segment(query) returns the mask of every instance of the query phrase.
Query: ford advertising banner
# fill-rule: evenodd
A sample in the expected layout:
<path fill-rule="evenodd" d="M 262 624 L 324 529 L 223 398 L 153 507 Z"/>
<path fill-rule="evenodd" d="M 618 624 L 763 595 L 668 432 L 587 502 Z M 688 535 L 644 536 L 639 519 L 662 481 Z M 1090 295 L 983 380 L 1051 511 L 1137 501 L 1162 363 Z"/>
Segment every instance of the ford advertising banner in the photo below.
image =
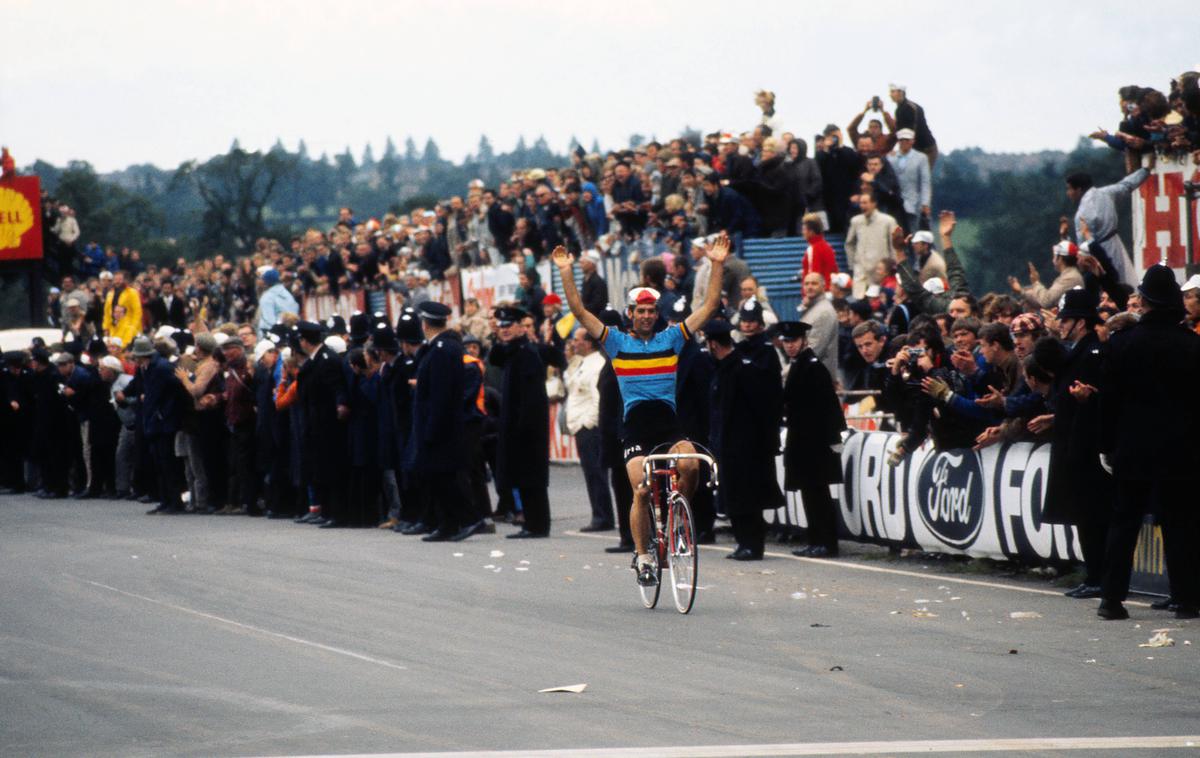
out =
<path fill-rule="evenodd" d="M 1041 514 L 1050 454 L 1049 445 L 1026 443 L 998 444 L 977 452 L 970 450 L 935 451 L 929 441 L 894 468 L 886 463 L 901 435 L 894 432 L 854 431 L 846 439 L 842 455 L 844 484 L 835 487 L 840 508 L 841 537 L 848 540 L 1038 565 L 1050 562 L 1083 560 L 1075 528 L 1042 523 Z M 1138 592 L 1167 593 L 1160 529 L 1147 522 L 1135 555 L 1132 588 Z M 787 506 L 775 513 L 775 523 L 804 527 L 806 522 L 798 493 L 789 492 Z M 776 459 L 781 482 L 783 477 L 782 456 Z"/>

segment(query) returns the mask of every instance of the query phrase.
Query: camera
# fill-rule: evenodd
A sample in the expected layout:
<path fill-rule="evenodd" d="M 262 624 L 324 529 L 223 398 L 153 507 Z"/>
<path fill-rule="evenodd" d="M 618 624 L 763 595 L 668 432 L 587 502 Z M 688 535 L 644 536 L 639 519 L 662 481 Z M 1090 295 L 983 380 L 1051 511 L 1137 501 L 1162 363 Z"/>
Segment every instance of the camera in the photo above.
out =
<path fill-rule="evenodd" d="M 919 360 L 926 354 L 926 349 L 922 347 L 909 347 L 907 361 L 901 373 L 905 382 L 919 381 L 924 373 L 923 369 L 919 366 Z"/>
<path fill-rule="evenodd" d="M 872 109 L 876 111 L 882 111 L 882 102 L 880 96 L 877 95 L 872 97 L 871 103 Z"/>

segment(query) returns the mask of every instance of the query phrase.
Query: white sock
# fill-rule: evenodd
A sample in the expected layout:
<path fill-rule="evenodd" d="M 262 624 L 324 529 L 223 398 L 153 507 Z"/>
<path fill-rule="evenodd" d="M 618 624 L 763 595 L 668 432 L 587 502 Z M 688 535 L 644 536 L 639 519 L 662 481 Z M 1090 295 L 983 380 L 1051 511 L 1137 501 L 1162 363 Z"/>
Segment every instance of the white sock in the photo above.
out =
<path fill-rule="evenodd" d="M 650 565 L 652 564 L 651 557 L 649 553 L 639 553 L 637 557 L 637 562 L 640 569 L 643 566 Z"/>

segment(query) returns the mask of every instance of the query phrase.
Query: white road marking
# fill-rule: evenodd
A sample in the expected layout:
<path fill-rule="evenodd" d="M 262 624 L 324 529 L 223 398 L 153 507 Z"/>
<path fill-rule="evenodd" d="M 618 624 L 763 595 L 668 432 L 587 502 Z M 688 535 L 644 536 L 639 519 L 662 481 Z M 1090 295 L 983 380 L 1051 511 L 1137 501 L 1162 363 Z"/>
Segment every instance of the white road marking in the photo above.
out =
<path fill-rule="evenodd" d="M 973 586 L 1015 591 L 1063 598 L 1062 591 L 1049 590 L 1004 583 L 962 578 L 946 575 L 891 568 L 835 559 L 820 559 L 797 556 L 787 553 L 765 551 L 763 555 L 772 557 L 827 566 L 834 566 L 862 571 L 880 573 Z M 610 536 L 566 530 L 563 535 L 594 539 L 613 540 Z M 702 549 L 728 553 L 734 550 L 730 547 L 715 545 L 699 545 Z M 1125 605 L 1149 607 L 1150 603 L 1142 601 L 1126 600 Z"/>
<path fill-rule="evenodd" d="M 961 752 L 965 753 L 1096 750 L 1174 749 L 1194 748 L 1200 744 L 1200 735 L 1181 736 L 1038 738 L 936 740 L 882 741 L 651 747 L 488 751 L 388 753 L 347 755 L 339 754 L 336 758 L 730 758 L 745 756 L 893 755 L 897 754 Z M 294 756 L 289 758 L 334 758 L 330 755 Z"/>
<path fill-rule="evenodd" d="M 361 661 L 397 670 L 408 670 L 405 666 L 352 651 L 247 624 L 212 614 L 138 594 L 93 581 L 72 577 L 86 584 L 167 608 L 244 630 L 309 647 Z"/>

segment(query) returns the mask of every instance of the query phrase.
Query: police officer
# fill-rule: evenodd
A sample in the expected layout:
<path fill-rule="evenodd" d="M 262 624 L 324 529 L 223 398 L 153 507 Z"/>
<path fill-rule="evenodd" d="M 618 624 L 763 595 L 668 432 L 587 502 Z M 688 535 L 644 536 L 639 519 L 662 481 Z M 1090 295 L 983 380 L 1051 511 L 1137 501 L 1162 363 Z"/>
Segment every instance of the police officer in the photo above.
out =
<path fill-rule="evenodd" d="M 694 340 L 689 340 L 680 352 L 676 378 L 676 407 L 680 425 L 686 438 L 692 442 L 705 447 L 709 446 L 709 392 L 716 366 L 715 361 L 707 349 Z M 701 480 L 692 495 L 692 505 L 698 544 L 710 544 L 714 542 L 715 509 L 712 489 L 705 485 L 711 472 L 702 470 L 700 474 Z M 675 302 L 668 313 L 668 321 L 672 324 L 682 323 L 692 313 L 686 296 L 681 296 Z"/>
<path fill-rule="evenodd" d="M 0 376 L 0 487 L 4 487 L 3 494 L 22 494 L 26 488 L 24 462 L 28 454 L 33 409 L 31 387 L 31 373 L 27 366 L 29 355 L 23 351 L 9 351 L 2 354 L 3 372 Z"/>
<path fill-rule="evenodd" d="M 1103 344 L 1096 333 L 1098 296 L 1086 289 L 1074 289 L 1064 293 L 1058 312 L 1059 337 L 1070 347 L 1065 364 L 1056 374 L 1052 393 L 1054 420 L 1049 470 L 1042 513 L 1043 523 L 1076 525 L 1083 554 L 1086 574 L 1083 583 L 1065 593 L 1070 598 L 1095 598 L 1100 596 L 1108 527 L 1113 506 L 1113 479 L 1101 466 L 1099 460 L 1099 396 L 1095 393 L 1101 382 Z"/>
<path fill-rule="evenodd" d="M 301 469 L 307 486 L 312 487 L 312 504 L 320 507 L 321 518 L 310 522 L 322 528 L 336 528 L 346 526 L 347 422 L 350 412 L 348 387 L 341 361 L 324 343 L 320 324 L 305 321 L 297 324 L 299 348 L 308 357 L 297 373 L 297 402 L 302 412 L 302 454 Z"/>
<path fill-rule="evenodd" d="M 841 434 L 846 428 L 843 412 L 828 370 L 808 344 L 807 335 L 811 327 L 807 322 L 788 321 L 777 324 L 777 331 L 790 363 L 783 391 L 783 415 L 786 428 L 786 439 L 784 451 L 785 489 L 800 492 L 807 523 L 808 546 L 792 552 L 796 555 L 811 557 L 835 557 L 838 553 L 837 512 L 828 485 L 841 481 Z"/>
<path fill-rule="evenodd" d="M 520 322 L 527 314 L 520 308 L 507 306 L 496 309 L 499 341 L 489 354 L 489 362 L 503 368 L 501 411 L 498 427 L 497 476 L 498 487 L 516 491 L 523 511 L 524 525 L 520 531 L 506 536 L 518 539 L 548 537 L 550 528 L 550 508 L 548 499 L 549 469 L 549 405 L 545 389 L 545 366 L 537 348 L 529 339 Z"/>
<path fill-rule="evenodd" d="M 414 468 L 415 458 L 409 459 L 408 448 L 413 426 L 413 388 L 416 380 L 417 366 L 417 354 L 424 343 L 424 333 L 416 308 L 404 307 L 397 320 L 396 333 L 402 349 L 397 361 L 393 400 L 395 410 L 397 442 L 400 465 L 398 476 L 401 505 L 398 522 L 392 530 L 405 535 L 424 535 L 432 532 L 436 527 L 432 520 L 426 522 L 426 493 L 422 477 Z"/>
<path fill-rule="evenodd" d="M 485 522 L 472 512 L 459 478 L 459 469 L 463 466 L 465 372 L 461 340 L 457 333 L 448 330 L 446 323 L 452 311 L 445 304 L 430 300 L 420 304 L 418 310 L 426 341 L 416 355 L 417 371 L 413 399 L 413 427 L 406 449 L 406 458 L 423 479 L 427 490 L 426 523 L 436 523 L 437 529 L 421 538 L 426 542 L 463 540 L 483 529 Z"/>
<path fill-rule="evenodd" d="M 779 449 L 779 420 L 782 388 L 778 356 L 764 333 L 760 305 L 757 314 L 753 303 L 739 311 L 743 340 L 734 345 L 730 335 L 732 328 L 724 321 L 711 321 L 703 328 L 709 350 L 718 363 L 712 386 L 710 436 L 721 470 L 721 485 L 718 496 L 730 520 L 738 548 L 726 558 L 741 561 L 761 560 L 765 548 L 766 526 L 762 511 L 780 508 L 785 502 L 776 477 L 775 458 Z"/>
<path fill-rule="evenodd" d="M 1161 519 L 1167 569 L 1177 618 L 1200 618 L 1200 574 L 1197 570 L 1197 545 L 1200 541 L 1200 509 L 1196 508 L 1196 493 L 1200 480 L 1200 406 L 1191 401 L 1200 382 L 1200 337 L 1179 325 L 1184 315 L 1182 293 L 1171 269 L 1160 264 L 1148 268 L 1139 287 L 1144 315 L 1136 325 L 1113 336 L 1108 343 L 1109 357 L 1105 378 L 1100 390 L 1103 465 L 1116 479 L 1116 505 L 1107 540 L 1106 569 L 1098 615 L 1106 620 L 1129 618 L 1123 602 L 1127 596 L 1133 557 L 1144 516 L 1155 506 Z"/>

